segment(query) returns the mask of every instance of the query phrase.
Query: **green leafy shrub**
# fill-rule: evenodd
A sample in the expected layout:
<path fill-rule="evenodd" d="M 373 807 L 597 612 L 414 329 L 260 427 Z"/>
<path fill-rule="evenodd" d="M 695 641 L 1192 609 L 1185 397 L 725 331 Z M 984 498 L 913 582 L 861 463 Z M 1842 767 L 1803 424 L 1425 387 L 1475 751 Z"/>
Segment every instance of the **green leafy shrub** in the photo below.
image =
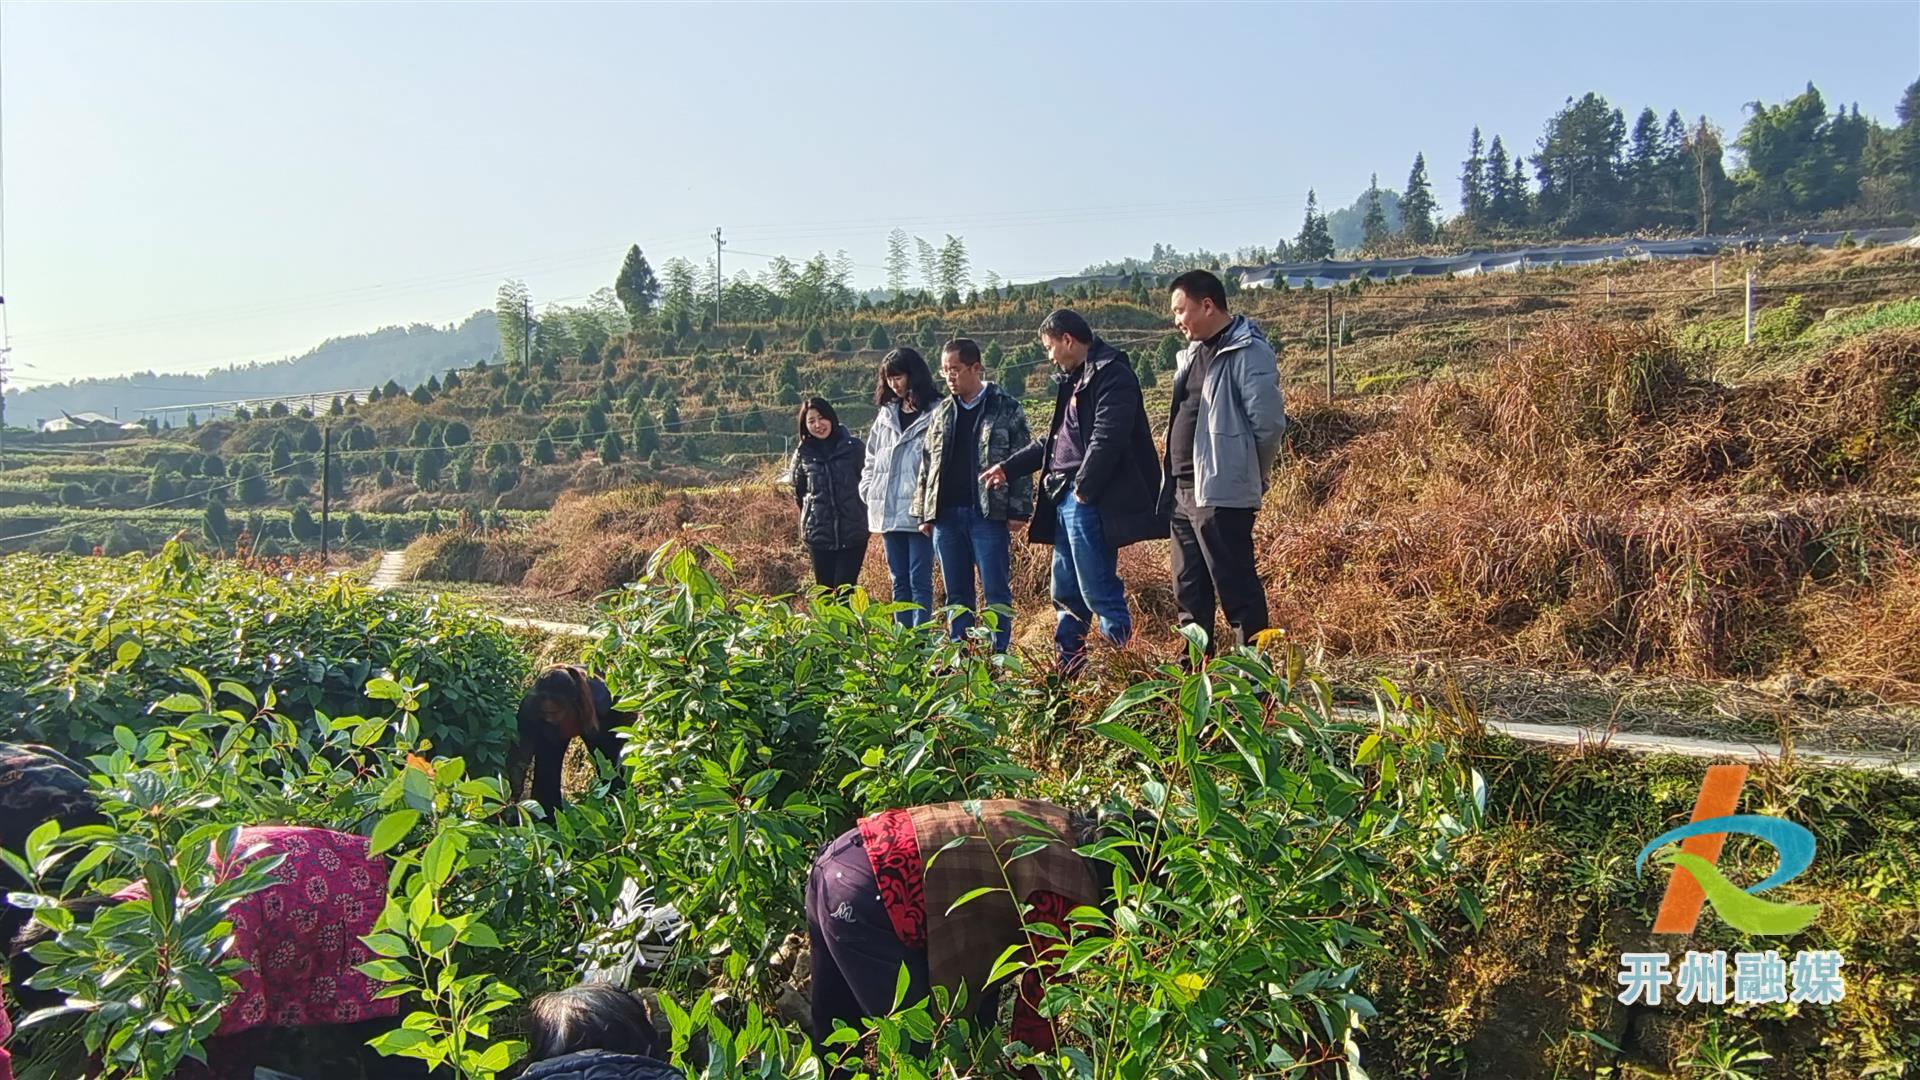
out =
<path fill-rule="evenodd" d="M 426 683 L 421 717 L 435 746 L 489 768 L 502 763 L 511 735 L 510 718 L 530 672 L 522 651 L 497 621 L 431 600 L 369 592 L 343 579 L 319 582 L 272 577 L 204 559 L 176 542 L 149 561 L 7 556 L 0 567 L 0 732 L 84 755 L 108 746 L 115 725 L 142 731 L 153 723 L 145 703 L 185 688 L 177 671 L 185 666 L 259 693 L 278 686 L 284 709 L 303 719 L 360 712 L 363 684 L 385 673 Z"/>
<path fill-rule="evenodd" d="M 1754 325 L 1754 341 L 1775 344 L 1791 342 L 1804 333 L 1813 322 L 1813 317 L 1804 310 L 1803 298 L 1796 293 L 1779 304 L 1761 311 L 1756 315 Z"/>

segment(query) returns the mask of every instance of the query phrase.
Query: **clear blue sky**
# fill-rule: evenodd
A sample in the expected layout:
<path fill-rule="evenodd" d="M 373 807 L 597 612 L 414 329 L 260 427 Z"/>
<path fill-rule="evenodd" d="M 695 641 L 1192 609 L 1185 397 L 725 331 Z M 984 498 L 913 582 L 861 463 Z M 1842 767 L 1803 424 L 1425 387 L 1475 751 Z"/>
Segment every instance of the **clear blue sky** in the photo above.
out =
<path fill-rule="evenodd" d="M 704 257 L 712 227 L 724 224 L 734 250 L 793 254 L 847 248 L 863 282 L 878 283 L 889 229 L 965 236 L 976 268 L 1023 281 L 1146 250 L 1156 241 L 1221 250 L 1293 235 L 1309 185 L 1335 206 L 1349 202 L 1374 170 L 1398 188 L 1416 151 L 1426 152 L 1444 206 L 1451 208 L 1470 127 L 1531 150 L 1545 119 L 1569 96 L 1595 89 L 1632 116 L 1644 104 L 1714 117 L 1733 136 L 1747 100 L 1781 101 L 1811 82 L 1889 124 L 1901 90 L 1920 72 L 1920 3 L 1864 4 L 1415 4 L 800 6 L 270 4 L 173 6 L 7 3 L 0 19 L 4 115 L 7 305 L 21 383 L 146 369 L 185 370 L 301 352 L 326 337 L 404 321 L 446 322 L 486 305 L 502 277 L 526 278 L 538 301 L 579 296 L 610 282 L 626 244 L 640 242 L 656 266 L 672 255 Z"/>

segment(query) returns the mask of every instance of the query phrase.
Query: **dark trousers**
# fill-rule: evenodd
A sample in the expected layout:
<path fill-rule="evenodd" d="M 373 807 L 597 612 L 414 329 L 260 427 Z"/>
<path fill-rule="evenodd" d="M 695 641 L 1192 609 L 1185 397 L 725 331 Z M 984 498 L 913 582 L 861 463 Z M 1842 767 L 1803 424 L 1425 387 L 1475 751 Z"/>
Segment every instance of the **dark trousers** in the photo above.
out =
<path fill-rule="evenodd" d="M 860 832 L 856 827 L 827 844 L 816 858 L 808 880 L 805 902 L 811 950 L 812 982 L 811 1018 L 815 1045 L 819 1046 L 839 1021 L 860 1031 L 862 1018 L 884 1016 L 892 1011 L 900 968 L 907 966 L 909 985 L 901 1006 L 906 1009 L 928 996 L 930 983 L 926 950 L 906 947 L 900 940 L 887 914 Z M 979 1016 L 989 1024 L 997 1013 L 998 992 L 990 992 L 979 1001 Z"/>
<path fill-rule="evenodd" d="M 1208 634 L 1210 654 L 1213 649 L 1217 597 L 1238 646 L 1269 626 L 1269 612 L 1264 587 L 1256 568 L 1253 542 L 1254 508 L 1202 508 L 1193 505 L 1191 490 L 1177 492 L 1171 520 L 1172 552 L 1171 563 L 1178 623 L 1200 625 Z"/>
<path fill-rule="evenodd" d="M 815 580 L 821 587 L 832 589 L 857 585 L 866 555 L 866 543 L 864 539 L 858 547 L 835 549 L 809 546 Z"/>
<path fill-rule="evenodd" d="M 815 861 L 807 884 L 806 905 L 812 964 L 812 1023 L 815 1046 L 820 1046 L 839 1021 L 859 1030 L 862 1018 L 884 1016 L 892 1010 L 899 971 L 904 963 L 909 973 L 908 1005 L 928 995 L 927 953 L 922 949 L 910 949 L 901 942 L 885 910 L 860 831 L 856 827 L 827 844 Z"/>

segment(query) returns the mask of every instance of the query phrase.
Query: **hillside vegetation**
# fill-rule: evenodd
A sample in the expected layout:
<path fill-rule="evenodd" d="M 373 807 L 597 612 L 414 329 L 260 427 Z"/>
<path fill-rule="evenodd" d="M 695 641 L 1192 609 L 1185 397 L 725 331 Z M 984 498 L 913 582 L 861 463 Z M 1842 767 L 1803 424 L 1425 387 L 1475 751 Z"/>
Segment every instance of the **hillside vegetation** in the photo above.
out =
<path fill-rule="evenodd" d="M 1821 704 L 1920 701 L 1920 302 L 1901 300 L 1822 305 L 1823 282 L 1849 282 L 1870 295 L 1913 287 L 1911 253 L 1889 251 L 1779 260 L 1766 267 L 1767 280 L 1805 279 L 1761 313 L 1755 343 L 1743 346 L 1709 295 L 1669 292 L 1673 281 L 1708 268 L 1657 266 L 1619 275 L 1611 309 L 1589 275 L 1544 277 L 1567 295 L 1527 301 L 1475 294 L 1522 283 L 1442 282 L 1392 297 L 1442 296 L 1454 320 L 1441 329 L 1407 318 L 1411 303 L 1353 304 L 1373 320 L 1340 355 L 1342 372 L 1365 372 L 1331 406 L 1304 383 L 1314 368 L 1306 316 L 1281 296 L 1255 302 L 1287 358 L 1293 428 L 1256 535 L 1277 621 L 1297 641 L 1326 656 L 1457 662 L 1476 659 L 1527 671 L 1602 672 L 1810 684 Z M 658 544 L 691 534 L 735 552 L 734 581 L 757 593 L 799 592 L 809 580 L 789 498 L 764 483 L 677 490 L 651 484 L 604 495 L 568 495 L 540 527 L 486 537 L 450 533 L 417 544 L 409 562 L 420 577 L 520 584 L 552 595 L 587 598 L 636 578 Z M 1127 548 L 1121 563 L 1144 636 L 1138 649 L 1166 653 L 1173 614 L 1164 544 Z M 1050 626 L 1046 550 L 1016 545 L 1014 576 L 1019 639 L 1040 647 Z M 1911 720 L 1882 724 L 1871 741 L 1909 745 L 1917 729 Z M 863 581 L 872 595 L 886 595 L 886 572 L 876 544 Z M 1096 325 L 1114 325 L 1116 308 L 1095 299 Z"/>
<path fill-rule="evenodd" d="M 801 284 L 781 304 L 782 315 L 738 326 L 698 329 L 685 317 L 645 320 L 638 331 L 606 303 L 544 315 L 529 358 L 478 364 L 407 389 L 392 381 L 310 416 L 277 406 L 265 415 L 197 423 L 122 444 L 9 443 L 0 510 L 32 521 L 0 526 L 0 540 L 65 520 L 64 508 L 126 510 L 159 504 L 177 512 L 199 510 L 217 493 L 226 512 L 319 507 L 324 430 L 333 431 L 335 511 L 379 514 L 546 509 L 562 494 L 602 492 L 649 481 L 679 488 L 762 475 L 784 455 L 800 397 L 817 393 L 838 403 L 856 429 L 870 422 L 875 367 L 887 347 L 910 343 L 931 354 L 952 335 L 982 339 L 993 376 L 1044 410 L 1044 366 L 1032 329 L 1052 305 L 1072 303 L 1133 356 L 1158 417 L 1178 340 L 1168 331 L 1162 291 L 1141 278 L 1111 290 L 1083 284 L 1064 298 L 1038 288 L 998 289 L 947 305 L 913 293 L 879 306 L 810 309 Z M 1294 409 L 1323 394 L 1329 298 L 1337 342 L 1336 385 L 1342 395 L 1383 393 L 1414 380 L 1483 371 L 1556 318 L 1667 322 L 1681 346 L 1726 380 L 1805 350 L 1809 320 L 1858 308 L 1842 335 L 1907 318 L 1905 309 L 1871 309 L 1876 301 L 1904 298 L 1920 287 L 1920 253 L 1906 248 L 1820 254 L 1788 248 L 1726 260 L 1719 270 L 1726 287 L 1712 291 L 1713 267 L 1704 263 L 1645 263 L 1457 281 L 1404 281 L 1327 293 L 1247 291 L 1236 303 L 1260 321 L 1277 347 Z M 1738 349 L 1740 292 L 1730 284 L 1750 268 L 1761 283 L 1760 349 Z M 311 544 L 314 535 L 269 528 L 275 545 Z M 34 537 L 43 548 L 68 547 L 77 528 Z"/>

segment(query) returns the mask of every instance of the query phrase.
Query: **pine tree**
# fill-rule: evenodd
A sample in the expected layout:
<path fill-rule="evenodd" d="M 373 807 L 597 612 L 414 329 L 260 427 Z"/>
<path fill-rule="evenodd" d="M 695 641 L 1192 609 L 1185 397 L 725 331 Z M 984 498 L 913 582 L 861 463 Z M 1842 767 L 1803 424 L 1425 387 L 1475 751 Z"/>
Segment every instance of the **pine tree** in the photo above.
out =
<path fill-rule="evenodd" d="M 290 530 L 294 538 L 303 542 L 313 541 L 319 534 L 319 527 L 308 508 L 302 504 L 294 507 L 290 522 Z"/>
<path fill-rule="evenodd" d="M 875 324 L 867 339 L 867 348 L 874 350 L 887 350 L 891 348 L 890 338 L 884 325 Z"/>
<path fill-rule="evenodd" d="M 764 334 L 757 328 L 751 331 L 745 343 L 745 351 L 750 355 L 758 356 L 763 353 L 765 346 Z"/>
<path fill-rule="evenodd" d="M 1157 372 L 1151 356 L 1143 354 L 1139 358 L 1135 365 L 1136 375 L 1140 384 L 1144 388 L 1154 387 L 1157 383 Z"/>
<path fill-rule="evenodd" d="M 615 294 L 627 314 L 630 325 L 636 326 L 652 312 L 661 292 L 661 285 L 638 245 L 632 245 L 626 255 L 615 282 Z"/>
<path fill-rule="evenodd" d="M 782 405 L 798 405 L 800 401 L 799 374 L 797 365 L 793 357 L 788 357 L 783 364 L 777 378 L 776 387 L 776 401 Z"/>
<path fill-rule="evenodd" d="M 660 447 L 660 433 L 653 416 L 643 405 L 635 409 L 631 419 L 631 438 L 633 450 L 636 456 L 649 455 Z"/>
<path fill-rule="evenodd" d="M 1509 173 L 1509 158 L 1501 137 L 1496 135 L 1492 140 L 1484 166 L 1484 186 L 1487 203 L 1487 223 L 1503 226 L 1511 224 L 1512 207 L 1511 184 Z"/>
<path fill-rule="evenodd" d="M 429 447 L 414 454 L 413 479 L 417 487 L 422 490 L 430 490 L 438 484 L 444 465 L 443 451 L 436 447 Z"/>
<path fill-rule="evenodd" d="M 1659 185 L 1660 217 L 1663 222 L 1675 224 L 1683 223 L 1692 217 L 1693 196 L 1695 189 L 1692 164 L 1687 152 L 1688 130 L 1677 109 L 1669 111 L 1660 138 Z"/>
<path fill-rule="evenodd" d="M 1307 200 L 1303 226 L 1293 245 L 1295 258 L 1304 261 L 1314 261 L 1331 258 L 1334 252 L 1327 216 L 1319 211 L 1316 192 L 1310 189 Z"/>
<path fill-rule="evenodd" d="M 471 431 L 465 423 L 459 420 L 453 420 L 448 423 L 441 433 L 441 444 L 450 448 L 456 448 L 464 445 L 471 441 Z"/>
<path fill-rule="evenodd" d="M 534 461 L 538 464 L 547 465 L 552 464 L 557 460 L 552 439 L 544 430 L 538 436 L 535 441 L 532 454 Z"/>
<path fill-rule="evenodd" d="M 1365 197 L 1366 202 L 1362 223 L 1364 248 L 1371 253 L 1382 253 L 1389 238 L 1388 222 L 1382 203 L 1376 174 L 1371 175 L 1370 184 Z"/>
<path fill-rule="evenodd" d="M 1664 195 L 1662 169 L 1664 157 L 1658 116 L 1651 107 L 1645 107 L 1638 116 L 1632 131 L 1625 167 L 1628 201 L 1626 212 L 1627 224 L 1637 227 L 1659 223 Z"/>
<path fill-rule="evenodd" d="M 1532 220 L 1533 201 L 1526 172 L 1524 154 L 1513 158 L 1511 180 L 1508 186 L 1510 205 L 1511 222 L 1516 226 L 1524 226 Z"/>
<path fill-rule="evenodd" d="M 802 346 L 808 353 L 816 355 L 825 350 L 826 342 L 824 332 L 818 323 L 809 326 L 803 338 Z"/>
<path fill-rule="evenodd" d="M 457 389 L 463 384 L 457 372 L 451 370 L 443 381 L 443 390 L 450 392 Z"/>
<path fill-rule="evenodd" d="M 207 540 L 217 548 L 224 548 L 231 538 L 231 524 L 227 515 L 224 503 L 216 494 L 209 499 L 203 516 L 202 531 Z"/>
<path fill-rule="evenodd" d="M 1473 227 L 1480 227 L 1486 220 L 1489 209 L 1489 194 L 1486 181 L 1487 160 L 1485 156 L 1481 131 L 1476 125 L 1471 132 L 1469 155 L 1462 165 L 1461 184 L 1461 213 Z"/>
<path fill-rule="evenodd" d="M 424 406 L 431 404 L 434 399 L 433 394 L 424 383 L 415 387 L 411 395 L 412 400 L 417 404 Z"/>
<path fill-rule="evenodd" d="M 1550 118 L 1532 161 L 1540 181 L 1538 208 L 1541 221 L 1564 235 L 1591 235 L 1616 231 L 1621 225 L 1623 208 L 1630 198 L 1623 187 L 1620 165 L 1627 127 L 1622 113 L 1597 94 L 1590 92 L 1575 100 L 1570 98 L 1563 109 Z"/>
<path fill-rule="evenodd" d="M 622 457 L 623 445 L 617 432 L 609 430 L 599 444 L 599 456 L 604 463 L 611 464 L 618 463 Z"/>
<path fill-rule="evenodd" d="M 1173 371 L 1177 368 L 1179 354 L 1183 347 L 1183 340 L 1179 334 L 1170 332 L 1161 339 L 1157 348 L 1159 363 L 1162 370 Z"/>
<path fill-rule="evenodd" d="M 1416 154 L 1401 204 L 1402 230 L 1409 242 L 1417 246 L 1432 243 L 1435 235 L 1434 209 L 1435 203 L 1428 177 L 1423 154 Z"/>
<path fill-rule="evenodd" d="M 1020 354 L 1016 354 L 1014 362 L 1007 365 L 1000 371 L 997 381 L 1002 390 L 1016 399 L 1024 397 L 1027 366 L 1020 360 Z"/>
<path fill-rule="evenodd" d="M 249 461 L 241 466 L 242 472 L 237 490 L 241 500 L 249 504 L 257 504 L 265 501 L 268 496 L 268 486 L 267 481 L 260 468 L 256 463 Z"/>

